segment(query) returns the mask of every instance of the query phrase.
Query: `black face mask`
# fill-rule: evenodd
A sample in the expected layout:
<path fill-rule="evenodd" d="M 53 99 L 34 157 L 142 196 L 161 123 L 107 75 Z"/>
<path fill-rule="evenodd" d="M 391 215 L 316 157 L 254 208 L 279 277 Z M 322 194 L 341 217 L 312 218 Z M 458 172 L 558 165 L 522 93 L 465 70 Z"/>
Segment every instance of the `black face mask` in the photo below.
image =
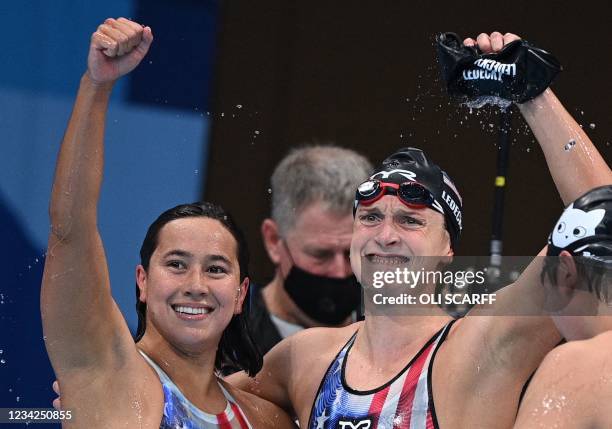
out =
<path fill-rule="evenodd" d="M 354 275 L 344 278 L 333 278 L 312 274 L 298 267 L 294 264 L 284 282 L 284 288 L 295 303 L 305 314 L 318 322 L 328 325 L 337 325 L 346 320 L 349 315 L 359 307 L 361 296 L 360 287 Z"/>

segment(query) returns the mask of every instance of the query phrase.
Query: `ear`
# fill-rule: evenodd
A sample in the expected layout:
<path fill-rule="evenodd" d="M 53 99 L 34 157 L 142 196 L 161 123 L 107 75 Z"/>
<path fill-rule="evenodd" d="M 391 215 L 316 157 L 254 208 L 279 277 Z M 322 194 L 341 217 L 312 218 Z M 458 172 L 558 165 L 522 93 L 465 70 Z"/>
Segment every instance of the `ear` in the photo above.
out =
<path fill-rule="evenodd" d="M 444 256 L 449 258 L 448 259 L 448 263 L 451 263 L 454 255 L 454 251 L 452 248 L 451 244 L 450 233 L 446 229 L 446 227 L 444 231 L 445 239 L 445 245 L 446 247 L 444 251 Z"/>
<path fill-rule="evenodd" d="M 146 303 L 147 280 L 147 275 L 146 271 L 142 265 L 138 265 L 136 268 L 136 282 L 138 287 L 140 291 L 139 300 L 144 303 Z"/>
<path fill-rule="evenodd" d="M 568 251 L 565 250 L 560 253 L 559 258 L 559 264 L 557 273 L 557 277 L 559 285 L 572 290 L 573 291 L 577 286 L 577 271 L 576 267 L 575 262 L 572 256 Z"/>
<path fill-rule="evenodd" d="M 250 278 L 246 277 L 242 282 L 238 288 L 235 303 L 234 314 L 238 314 L 242 313 L 243 305 L 245 299 L 250 285 Z"/>
<path fill-rule="evenodd" d="M 262 222 L 261 229 L 262 236 L 265 248 L 271 261 L 276 265 L 280 265 L 281 255 L 282 249 L 280 249 L 281 245 L 281 239 L 278 226 L 274 220 L 267 218 Z"/>

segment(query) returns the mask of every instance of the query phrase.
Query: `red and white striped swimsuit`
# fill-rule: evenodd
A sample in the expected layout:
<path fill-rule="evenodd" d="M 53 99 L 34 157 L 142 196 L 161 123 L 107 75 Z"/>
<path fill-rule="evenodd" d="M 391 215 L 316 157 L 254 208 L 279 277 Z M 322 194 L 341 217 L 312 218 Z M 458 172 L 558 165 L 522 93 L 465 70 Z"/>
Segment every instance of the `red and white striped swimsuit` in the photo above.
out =
<path fill-rule="evenodd" d="M 397 429 L 401 428 L 412 429 L 429 429 L 438 428 L 433 402 L 431 386 L 431 370 L 436 352 L 446 337 L 454 321 L 451 321 L 430 339 L 403 370 L 383 386 L 367 391 L 357 391 L 349 387 L 345 380 L 345 372 L 346 358 L 356 338 L 356 332 L 338 354 L 328 369 L 320 385 L 311 413 L 308 429 Z"/>
<path fill-rule="evenodd" d="M 164 396 L 164 407 L 162 420 L 160 424 L 160 429 L 252 429 L 251 425 L 248 421 L 245 415 L 229 392 L 219 383 L 219 385 L 227 401 L 226 409 L 221 414 L 209 414 L 199 409 L 188 400 L 162 369 L 145 354 L 141 351 L 142 355 L 149 364 L 157 373 L 163 388 Z"/>

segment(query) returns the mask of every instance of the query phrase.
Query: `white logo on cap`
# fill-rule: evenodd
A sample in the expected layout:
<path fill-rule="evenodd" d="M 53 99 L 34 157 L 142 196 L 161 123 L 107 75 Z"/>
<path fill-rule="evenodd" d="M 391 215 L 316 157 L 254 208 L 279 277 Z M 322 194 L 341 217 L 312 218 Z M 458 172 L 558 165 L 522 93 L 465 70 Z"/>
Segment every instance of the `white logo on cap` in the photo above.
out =
<path fill-rule="evenodd" d="M 413 172 L 408 170 L 398 169 L 393 169 L 395 170 L 386 171 L 382 171 L 377 173 L 372 176 L 371 175 L 371 179 L 378 178 L 386 179 L 393 174 L 398 174 L 402 176 L 411 181 L 416 181 L 416 174 Z"/>
<path fill-rule="evenodd" d="M 570 244 L 584 237 L 595 235 L 595 229 L 605 216 L 605 209 L 597 209 L 586 212 L 580 209 L 573 208 L 573 202 L 563 213 L 561 217 L 555 226 L 552 235 L 552 243 L 559 248 L 564 248 Z"/>

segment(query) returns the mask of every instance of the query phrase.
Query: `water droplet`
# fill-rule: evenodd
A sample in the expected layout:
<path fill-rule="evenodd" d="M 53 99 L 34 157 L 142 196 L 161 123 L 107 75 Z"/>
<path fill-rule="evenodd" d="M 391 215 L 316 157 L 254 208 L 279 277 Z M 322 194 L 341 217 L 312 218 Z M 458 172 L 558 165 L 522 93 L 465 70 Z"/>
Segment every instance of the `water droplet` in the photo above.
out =
<path fill-rule="evenodd" d="M 5 359 L 0 359 L 0 364 L 5 364 L 6 363 Z"/>
<path fill-rule="evenodd" d="M 591 129 L 595 129 L 596 125 L 595 123 L 590 123 L 589 126 Z"/>
<path fill-rule="evenodd" d="M 403 138 L 403 134 L 400 134 L 400 138 Z"/>
<path fill-rule="evenodd" d="M 580 114 L 583 115 L 584 115 L 584 111 L 581 111 Z"/>
<path fill-rule="evenodd" d="M 272 194 L 272 192 L 271 188 L 268 188 L 267 190 L 268 194 Z"/>
<path fill-rule="evenodd" d="M 243 106 L 241 104 L 239 104 L 235 106 L 237 107 L 235 108 L 241 109 Z"/>
<path fill-rule="evenodd" d="M 259 130 L 255 130 L 254 134 L 255 133 L 257 135 L 261 134 L 260 133 L 260 131 Z"/>
<path fill-rule="evenodd" d="M 222 117 L 224 117 L 224 113 L 222 111 L 221 116 Z"/>
<path fill-rule="evenodd" d="M 153 62 L 151 59 L 149 62 L 150 65 L 154 63 Z"/>
<path fill-rule="evenodd" d="M 194 172 L 195 175 L 198 175 L 199 171 L 198 169 L 195 169 Z"/>
<path fill-rule="evenodd" d="M 532 149 L 528 148 L 527 147 L 526 152 L 530 152 L 530 150 Z"/>
<path fill-rule="evenodd" d="M 16 398 L 16 402 L 19 402 L 20 401 L 20 397 L 18 395 Z"/>
<path fill-rule="evenodd" d="M 571 150 L 575 145 L 576 143 L 574 139 L 570 139 L 568 143 L 565 145 L 564 150 L 567 151 Z"/>

